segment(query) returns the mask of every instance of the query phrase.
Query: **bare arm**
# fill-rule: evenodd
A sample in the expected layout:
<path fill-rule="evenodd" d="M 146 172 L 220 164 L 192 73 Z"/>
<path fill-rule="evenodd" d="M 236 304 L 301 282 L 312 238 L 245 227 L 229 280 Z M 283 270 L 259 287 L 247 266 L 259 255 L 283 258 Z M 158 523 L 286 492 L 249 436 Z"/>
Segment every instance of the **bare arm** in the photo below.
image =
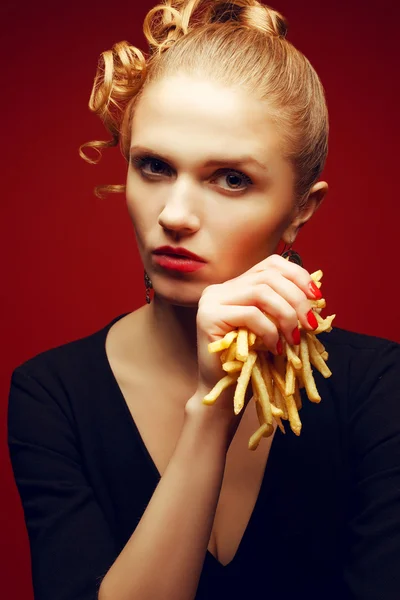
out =
<path fill-rule="evenodd" d="M 98 596 L 100 600 L 192 600 L 195 596 L 210 536 L 222 483 L 227 451 L 231 439 L 230 424 L 225 415 L 201 404 L 201 394 L 197 392 L 186 405 L 199 408 L 186 410 L 183 428 L 173 455 L 136 529 L 120 554 L 102 581 Z"/>

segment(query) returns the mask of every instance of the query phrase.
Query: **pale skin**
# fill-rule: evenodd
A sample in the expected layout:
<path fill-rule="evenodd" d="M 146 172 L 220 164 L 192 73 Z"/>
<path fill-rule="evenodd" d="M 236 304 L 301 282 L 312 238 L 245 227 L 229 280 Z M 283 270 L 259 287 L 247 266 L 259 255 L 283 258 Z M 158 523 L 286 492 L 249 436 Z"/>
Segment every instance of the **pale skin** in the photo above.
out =
<path fill-rule="evenodd" d="M 103 600 L 160 599 L 188 600 L 194 598 L 207 548 L 223 565 L 233 560 L 257 499 L 273 437 L 264 440 L 256 453 L 247 451 L 247 441 L 258 425 L 255 408 L 249 405 L 238 418 L 232 414 L 232 389 L 225 392 L 214 407 L 202 406 L 201 399 L 221 376 L 219 357 L 207 353 L 207 344 L 238 325 L 246 325 L 262 337 L 275 354 L 279 330 L 261 312 L 260 308 L 278 320 L 280 329 L 290 343 L 298 320 L 310 331 L 306 315 L 310 309 L 309 272 L 275 255 L 279 240 L 293 244 L 300 229 L 318 209 L 328 189 L 327 182 L 317 182 L 310 191 L 306 208 L 300 213 L 292 201 L 295 173 L 281 153 L 279 132 L 268 118 L 268 106 L 247 94 L 198 77 L 183 75 L 171 76 L 149 85 L 138 103 L 132 124 L 131 155 L 136 160 L 128 168 L 126 194 L 128 207 L 143 264 L 152 281 L 155 292 L 153 302 L 126 316 L 111 328 L 106 345 L 109 361 L 145 444 L 162 478 L 137 528 L 104 579 L 98 596 Z M 154 263 L 151 251 L 161 245 L 182 246 L 206 259 L 207 265 L 195 273 L 169 272 Z M 246 162 L 234 163 L 246 156 Z"/>

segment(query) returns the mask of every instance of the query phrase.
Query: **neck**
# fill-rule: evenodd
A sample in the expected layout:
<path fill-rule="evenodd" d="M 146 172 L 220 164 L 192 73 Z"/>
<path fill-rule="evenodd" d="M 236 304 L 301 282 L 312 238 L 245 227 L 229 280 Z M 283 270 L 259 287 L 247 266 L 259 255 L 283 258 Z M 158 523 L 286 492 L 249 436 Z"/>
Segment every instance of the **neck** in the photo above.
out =
<path fill-rule="evenodd" d="M 147 308 L 146 319 L 146 328 L 152 341 L 151 345 L 154 353 L 163 364 L 173 372 L 177 369 L 190 378 L 197 377 L 197 343 L 196 318 L 198 307 L 188 307 L 173 305 L 154 295 L 152 302 Z"/>

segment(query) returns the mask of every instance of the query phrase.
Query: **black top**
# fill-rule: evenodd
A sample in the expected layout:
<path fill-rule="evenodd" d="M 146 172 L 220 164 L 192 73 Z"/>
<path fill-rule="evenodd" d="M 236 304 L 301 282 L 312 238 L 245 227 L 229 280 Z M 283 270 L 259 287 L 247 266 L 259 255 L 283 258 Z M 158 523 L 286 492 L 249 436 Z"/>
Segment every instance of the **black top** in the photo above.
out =
<path fill-rule="evenodd" d="M 370 600 L 398 600 L 400 596 L 400 344 L 336 328 L 319 336 L 328 351 L 332 377 L 326 380 L 316 371 L 315 378 L 322 400 L 318 405 L 311 403 L 303 393 L 302 432 L 298 438 L 288 429 L 286 436 L 276 431 L 257 503 L 234 560 L 224 567 L 207 551 L 196 600 L 253 598 L 311 600 L 345 599 Z M 160 476 L 143 442 L 110 367 L 105 350 L 105 339 L 109 329 L 123 314 L 96 333 L 42 353 L 16 368 L 12 375 L 8 417 L 10 457 L 25 516 L 31 553 L 35 600 L 94 600 L 101 580 L 127 542 L 143 514 Z"/>

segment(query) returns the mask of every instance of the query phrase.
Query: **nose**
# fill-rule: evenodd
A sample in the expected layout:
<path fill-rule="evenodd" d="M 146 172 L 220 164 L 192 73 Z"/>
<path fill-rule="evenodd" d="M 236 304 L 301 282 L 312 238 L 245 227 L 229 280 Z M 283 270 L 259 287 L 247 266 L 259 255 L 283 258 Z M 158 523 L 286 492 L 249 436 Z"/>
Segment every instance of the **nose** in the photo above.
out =
<path fill-rule="evenodd" d="M 187 235 L 196 232 L 200 226 L 200 219 L 198 213 L 199 204 L 196 200 L 196 195 L 195 184 L 187 178 L 182 177 L 169 184 L 166 191 L 166 196 L 164 205 L 157 222 L 166 230 L 176 235 L 178 234 Z"/>

